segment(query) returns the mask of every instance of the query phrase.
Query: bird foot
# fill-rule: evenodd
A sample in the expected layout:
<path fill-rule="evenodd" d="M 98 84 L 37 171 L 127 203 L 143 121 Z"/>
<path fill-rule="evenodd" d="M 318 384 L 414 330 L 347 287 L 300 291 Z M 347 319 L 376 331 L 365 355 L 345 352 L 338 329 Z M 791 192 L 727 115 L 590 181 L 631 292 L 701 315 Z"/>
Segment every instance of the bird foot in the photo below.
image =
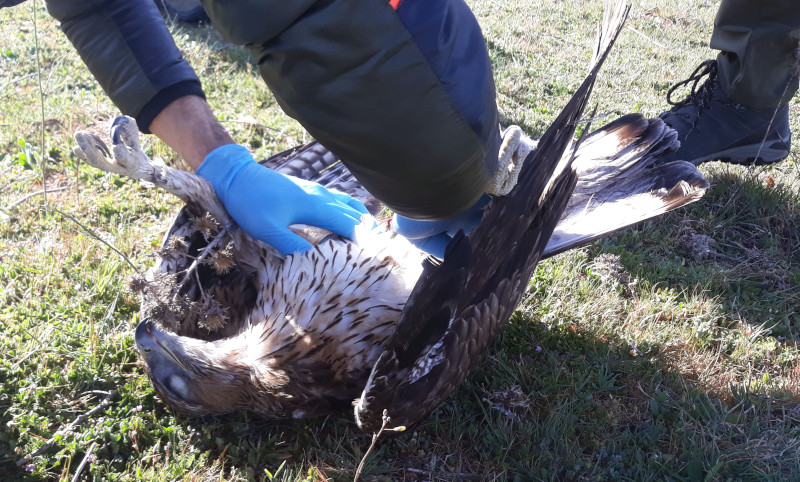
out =
<path fill-rule="evenodd" d="M 109 149 L 101 139 L 90 133 L 81 130 L 74 135 L 78 145 L 73 149 L 76 156 L 95 168 L 146 182 L 164 189 L 180 198 L 188 204 L 194 204 L 207 211 L 222 225 L 227 225 L 231 219 L 215 194 L 211 185 L 208 181 L 187 171 L 172 169 L 159 159 L 151 159 L 142 151 L 139 139 L 138 128 L 134 119 L 124 116 L 118 116 L 112 124 L 110 135 L 113 147 Z"/>
<path fill-rule="evenodd" d="M 138 128 L 134 119 L 124 116 L 118 116 L 114 121 L 111 128 L 112 149 L 110 150 L 101 139 L 93 134 L 81 130 L 74 135 L 78 145 L 73 149 L 76 156 L 88 164 L 104 171 L 117 174 L 158 184 L 163 184 L 165 175 L 165 165 L 160 160 L 151 160 L 141 149 L 138 133 Z"/>

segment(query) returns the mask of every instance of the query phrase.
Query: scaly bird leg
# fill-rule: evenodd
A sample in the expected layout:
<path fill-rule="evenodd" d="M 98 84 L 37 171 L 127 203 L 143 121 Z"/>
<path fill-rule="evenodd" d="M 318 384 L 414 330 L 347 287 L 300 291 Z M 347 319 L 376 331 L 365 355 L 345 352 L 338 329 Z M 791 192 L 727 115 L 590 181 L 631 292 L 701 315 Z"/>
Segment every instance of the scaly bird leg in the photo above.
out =
<path fill-rule="evenodd" d="M 138 128 L 134 119 L 124 116 L 118 116 L 113 122 L 111 130 L 112 147 L 111 151 L 97 136 L 81 130 L 74 135 L 78 145 L 74 149 L 76 156 L 92 166 L 105 171 L 152 183 L 168 191 L 189 204 L 194 204 L 207 211 L 223 226 L 228 226 L 233 222 L 216 195 L 210 182 L 190 172 L 174 169 L 165 165 L 162 160 L 150 160 L 141 149 L 138 134 Z"/>
<path fill-rule="evenodd" d="M 112 150 L 108 148 L 101 139 L 91 133 L 80 131 L 74 135 L 78 145 L 74 149 L 75 155 L 88 164 L 101 170 L 148 182 L 162 188 L 178 197 L 188 204 L 193 204 L 206 211 L 227 231 L 234 237 L 237 250 L 250 244 L 243 241 L 247 238 L 227 212 L 215 192 L 210 182 L 190 172 L 171 168 L 159 160 L 151 160 L 141 149 L 135 120 L 126 116 L 118 116 L 114 121 L 111 128 Z M 316 227 L 299 224 L 293 224 L 288 229 L 314 244 L 330 235 L 329 231 Z"/>

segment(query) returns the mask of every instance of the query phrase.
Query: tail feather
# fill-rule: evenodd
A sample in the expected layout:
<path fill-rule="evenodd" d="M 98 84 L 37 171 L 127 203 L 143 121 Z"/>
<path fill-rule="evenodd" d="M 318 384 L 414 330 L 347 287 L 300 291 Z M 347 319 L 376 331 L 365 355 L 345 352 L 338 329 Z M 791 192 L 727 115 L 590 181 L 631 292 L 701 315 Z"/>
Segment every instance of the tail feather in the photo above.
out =
<path fill-rule="evenodd" d="M 679 147 L 676 133 L 659 119 L 648 119 L 638 114 L 629 114 L 590 134 L 576 150 L 575 168 L 579 176 L 579 181 L 559 223 L 543 254 L 547 257 L 584 245 L 624 228 L 657 216 L 700 199 L 710 185 L 693 164 L 680 161 L 655 166 L 653 161 Z"/>
<path fill-rule="evenodd" d="M 659 119 L 649 119 L 639 114 L 628 114 L 589 134 L 576 150 L 575 168 L 580 178 L 579 184 L 576 188 L 577 194 L 591 192 L 622 172 L 628 172 L 632 169 L 644 168 L 648 165 L 647 159 L 678 148 L 677 134 Z"/>

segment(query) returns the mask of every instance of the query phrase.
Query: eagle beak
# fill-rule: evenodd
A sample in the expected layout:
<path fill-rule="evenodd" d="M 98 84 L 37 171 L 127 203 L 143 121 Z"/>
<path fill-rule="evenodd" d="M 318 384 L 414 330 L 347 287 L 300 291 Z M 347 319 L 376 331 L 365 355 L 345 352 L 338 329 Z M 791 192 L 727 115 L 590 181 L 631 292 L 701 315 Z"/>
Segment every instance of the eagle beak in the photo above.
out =
<path fill-rule="evenodd" d="M 154 351 L 160 352 L 165 355 L 184 371 L 188 370 L 185 365 L 173 352 L 168 346 L 172 344 L 167 335 L 157 328 L 153 323 L 146 319 L 140 322 L 136 329 L 135 340 L 138 348 L 144 358 L 147 359 L 149 354 Z"/>

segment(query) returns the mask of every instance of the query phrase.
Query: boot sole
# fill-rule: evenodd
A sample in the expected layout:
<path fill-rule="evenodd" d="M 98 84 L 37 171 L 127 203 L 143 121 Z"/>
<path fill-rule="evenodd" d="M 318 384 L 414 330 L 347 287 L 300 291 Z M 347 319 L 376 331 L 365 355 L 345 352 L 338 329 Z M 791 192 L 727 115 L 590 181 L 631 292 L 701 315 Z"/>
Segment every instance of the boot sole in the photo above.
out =
<path fill-rule="evenodd" d="M 705 162 L 717 160 L 730 163 L 742 165 L 765 165 L 774 163 L 785 159 L 789 154 L 789 148 L 791 140 L 791 135 L 785 138 L 772 141 L 768 144 L 761 143 L 744 146 L 740 146 L 716 152 L 692 161 L 695 166 Z"/>

